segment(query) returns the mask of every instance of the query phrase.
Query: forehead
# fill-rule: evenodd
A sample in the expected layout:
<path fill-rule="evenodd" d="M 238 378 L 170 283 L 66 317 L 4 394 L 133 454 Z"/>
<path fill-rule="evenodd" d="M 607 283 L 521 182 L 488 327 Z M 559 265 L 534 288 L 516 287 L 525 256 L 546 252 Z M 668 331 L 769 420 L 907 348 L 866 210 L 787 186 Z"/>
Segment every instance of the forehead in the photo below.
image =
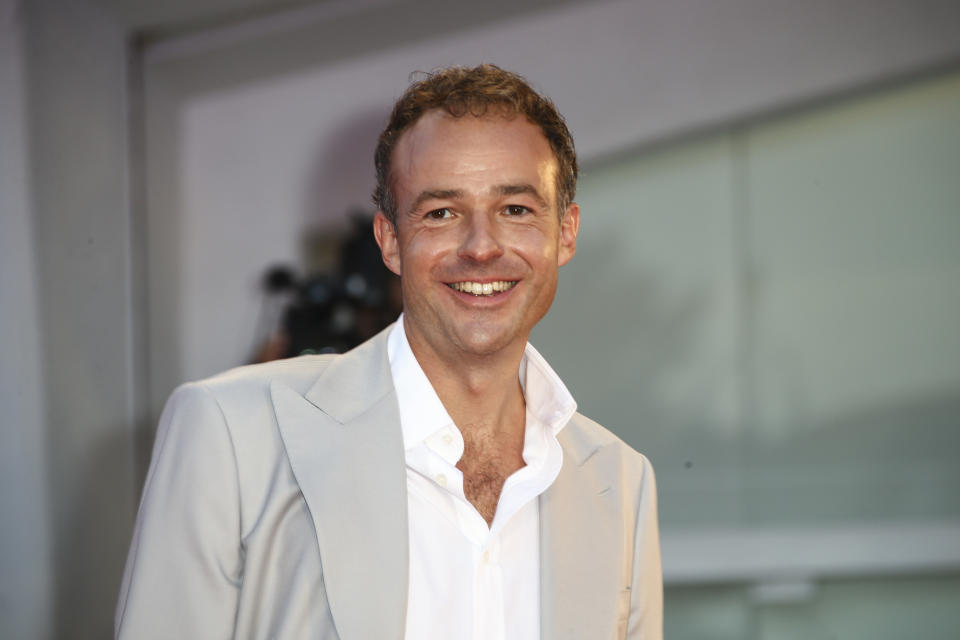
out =
<path fill-rule="evenodd" d="M 520 116 L 509 117 L 498 114 L 454 117 L 439 109 L 425 113 L 415 125 L 403 133 L 395 148 L 392 163 L 392 181 L 401 209 L 404 197 L 423 189 L 455 188 L 460 190 L 479 191 L 501 184 L 533 184 L 551 203 L 555 199 L 557 162 L 551 147 L 539 127 Z"/>

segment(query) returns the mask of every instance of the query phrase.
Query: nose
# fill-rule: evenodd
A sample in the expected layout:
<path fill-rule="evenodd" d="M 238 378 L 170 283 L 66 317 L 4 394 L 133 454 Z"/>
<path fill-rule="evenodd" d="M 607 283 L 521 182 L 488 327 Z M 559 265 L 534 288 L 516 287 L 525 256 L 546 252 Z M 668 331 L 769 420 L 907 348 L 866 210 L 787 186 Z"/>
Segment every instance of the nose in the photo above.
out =
<path fill-rule="evenodd" d="M 471 215 L 464 228 L 464 233 L 458 252 L 459 257 L 478 262 L 485 262 L 503 255 L 504 251 L 499 238 L 499 231 L 494 220 L 484 214 Z"/>

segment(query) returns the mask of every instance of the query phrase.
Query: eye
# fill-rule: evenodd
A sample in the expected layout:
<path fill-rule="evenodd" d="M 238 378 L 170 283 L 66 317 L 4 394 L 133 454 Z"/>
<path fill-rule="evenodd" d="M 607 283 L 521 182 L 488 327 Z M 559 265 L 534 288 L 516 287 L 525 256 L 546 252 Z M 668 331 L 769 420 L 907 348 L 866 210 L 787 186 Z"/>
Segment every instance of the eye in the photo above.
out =
<path fill-rule="evenodd" d="M 425 217 L 432 220 L 442 220 L 451 218 L 453 215 L 450 209 L 446 208 L 442 208 L 434 210 L 428 212 Z"/>
<path fill-rule="evenodd" d="M 519 205 L 509 205 L 505 208 L 505 212 L 510 216 L 520 216 L 530 212 L 529 208 Z"/>

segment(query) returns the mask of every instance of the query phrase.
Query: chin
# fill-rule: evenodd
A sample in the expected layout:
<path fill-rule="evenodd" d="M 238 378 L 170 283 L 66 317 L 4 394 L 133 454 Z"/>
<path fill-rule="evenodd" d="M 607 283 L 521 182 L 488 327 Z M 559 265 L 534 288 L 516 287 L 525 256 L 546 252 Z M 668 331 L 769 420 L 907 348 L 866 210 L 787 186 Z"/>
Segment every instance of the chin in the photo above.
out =
<path fill-rule="evenodd" d="M 493 355 L 503 350 L 516 342 L 521 341 L 525 344 L 526 339 L 518 332 L 503 330 L 493 330 L 480 327 L 466 327 L 465 330 L 458 331 L 458 341 L 462 350 L 467 353 L 482 356 Z"/>

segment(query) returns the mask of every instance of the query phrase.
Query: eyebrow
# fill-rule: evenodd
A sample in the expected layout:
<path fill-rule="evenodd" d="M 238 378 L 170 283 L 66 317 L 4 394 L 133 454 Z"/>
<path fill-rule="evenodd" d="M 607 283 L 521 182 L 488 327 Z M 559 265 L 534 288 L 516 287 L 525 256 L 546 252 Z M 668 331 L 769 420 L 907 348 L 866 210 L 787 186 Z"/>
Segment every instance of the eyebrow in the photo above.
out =
<path fill-rule="evenodd" d="M 533 185 L 526 183 L 521 184 L 508 184 L 495 186 L 492 190 L 496 195 L 505 196 L 525 194 L 533 197 L 541 207 L 548 209 L 549 205 Z M 459 199 L 464 197 L 464 190 L 456 189 L 423 190 L 416 198 L 409 209 L 411 213 L 418 210 L 423 203 L 432 200 Z"/>
<path fill-rule="evenodd" d="M 417 211 L 424 202 L 432 200 L 459 199 L 464 196 L 464 192 L 458 189 L 448 190 L 426 190 L 421 192 L 413 202 L 409 209 L 410 213 Z"/>
<path fill-rule="evenodd" d="M 547 208 L 550 206 L 533 185 L 525 183 L 524 184 L 506 185 L 499 185 L 493 189 L 497 194 L 505 196 L 525 194 L 534 197 L 542 208 Z"/>

